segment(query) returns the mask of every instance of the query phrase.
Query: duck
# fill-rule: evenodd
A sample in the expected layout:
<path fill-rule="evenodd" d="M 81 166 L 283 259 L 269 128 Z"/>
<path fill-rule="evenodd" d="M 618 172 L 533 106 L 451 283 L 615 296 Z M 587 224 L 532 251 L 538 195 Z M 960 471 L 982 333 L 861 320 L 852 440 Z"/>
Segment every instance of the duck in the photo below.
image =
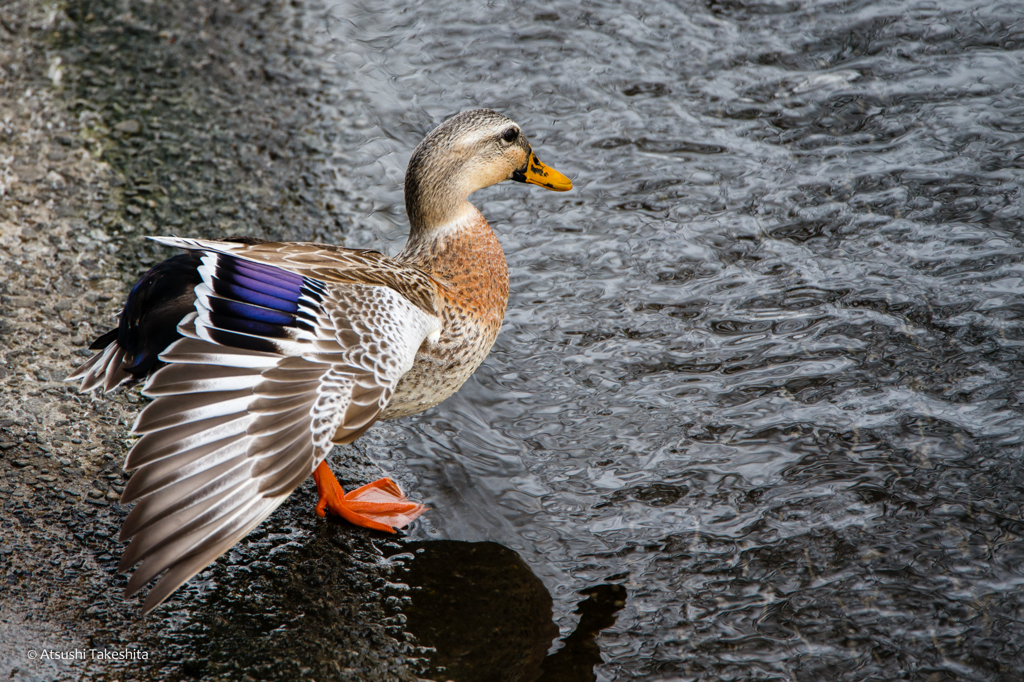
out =
<path fill-rule="evenodd" d="M 381 478 L 346 493 L 325 461 L 334 446 L 353 443 L 377 422 L 421 413 L 453 395 L 486 358 L 499 332 L 508 300 L 509 274 L 502 247 L 483 214 L 467 200 L 474 191 L 511 179 L 561 192 L 573 188 L 570 179 L 540 161 L 518 124 L 492 109 L 475 109 L 456 114 L 428 133 L 411 155 L 404 183 L 410 237 L 396 256 L 320 243 L 274 242 L 242 237 L 215 239 L 153 237 L 157 242 L 184 251 L 150 268 L 130 290 L 116 328 L 99 337 L 90 347 L 97 352 L 67 378 L 85 392 L 143 383 L 142 393 L 153 400 L 139 413 L 132 430 L 139 437 L 126 456 L 125 470 L 134 470 L 120 501 L 134 506 L 121 527 L 119 540 L 127 543 L 118 572 L 133 571 L 124 593 L 127 600 L 156 578 L 141 608 L 145 616 L 267 518 L 310 475 L 318 488 L 317 515 L 333 514 L 355 525 L 388 533 L 407 526 L 427 508 L 410 500 L 390 478 Z"/>

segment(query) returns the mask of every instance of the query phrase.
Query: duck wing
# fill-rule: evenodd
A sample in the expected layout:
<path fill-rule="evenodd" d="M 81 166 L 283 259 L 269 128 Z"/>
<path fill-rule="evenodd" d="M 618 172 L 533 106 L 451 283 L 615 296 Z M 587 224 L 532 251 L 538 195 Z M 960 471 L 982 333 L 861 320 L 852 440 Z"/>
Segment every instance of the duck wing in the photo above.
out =
<path fill-rule="evenodd" d="M 276 245 L 276 259 L 264 248 L 255 259 L 248 250 L 263 248 L 198 240 L 161 238 L 160 242 L 202 253 L 194 311 L 177 327 L 182 336 L 159 357 L 167 365 L 152 375 L 142 391 L 155 400 L 140 413 L 133 430 L 141 436 L 128 455 L 126 469 L 138 468 L 124 491 L 122 503 L 138 502 L 122 526 L 121 541 L 132 538 L 119 566 L 122 572 L 141 562 L 129 581 L 126 597 L 162 573 L 142 607 L 147 613 L 259 524 L 324 460 L 334 444 L 353 442 L 379 418 L 400 378 L 411 368 L 417 351 L 426 338 L 436 338 L 442 325 L 439 317 L 413 302 L 403 291 L 424 304 L 435 300 L 432 279 L 398 260 L 389 270 L 376 255 L 360 263 L 359 253 L 336 251 L 337 271 L 311 256 L 311 245 Z M 360 267 L 372 273 L 368 281 L 359 274 Z"/>

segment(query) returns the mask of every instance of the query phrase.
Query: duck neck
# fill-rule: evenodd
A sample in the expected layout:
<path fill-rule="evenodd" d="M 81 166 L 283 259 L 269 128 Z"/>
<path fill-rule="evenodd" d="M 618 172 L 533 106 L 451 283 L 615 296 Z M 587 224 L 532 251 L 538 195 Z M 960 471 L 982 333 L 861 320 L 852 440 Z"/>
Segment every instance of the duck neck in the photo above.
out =
<path fill-rule="evenodd" d="M 410 235 L 409 239 L 411 243 L 430 238 L 431 233 L 442 230 L 460 221 L 477 210 L 466 200 L 469 193 L 458 178 L 440 168 L 418 149 L 410 161 L 405 182 L 405 201 L 410 227 Z"/>
<path fill-rule="evenodd" d="M 476 252 L 481 249 L 485 251 L 501 250 L 496 237 L 482 214 L 469 201 L 463 200 L 456 207 L 432 222 L 411 222 L 410 236 L 398 257 L 414 264 L 432 274 L 444 276 L 444 271 L 453 259 L 479 257 Z"/>
<path fill-rule="evenodd" d="M 489 310 L 502 311 L 507 298 L 508 276 L 507 266 L 499 242 L 484 217 L 466 198 L 479 186 L 474 184 L 473 175 L 461 171 L 464 167 L 455 152 L 439 153 L 441 143 L 429 136 L 417 149 L 410 160 L 405 182 L 405 198 L 410 227 L 409 238 L 399 257 L 447 283 L 455 291 L 470 292 L 483 297 Z"/>

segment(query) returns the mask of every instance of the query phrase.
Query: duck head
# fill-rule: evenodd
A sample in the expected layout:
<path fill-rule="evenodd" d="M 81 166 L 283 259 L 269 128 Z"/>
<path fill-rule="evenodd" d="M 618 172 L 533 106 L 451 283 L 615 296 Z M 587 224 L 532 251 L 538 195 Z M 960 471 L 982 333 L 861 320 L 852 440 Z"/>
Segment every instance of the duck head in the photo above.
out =
<path fill-rule="evenodd" d="M 507 180 L 534 184 L 556 191 L 566 191 L 572 188 L 572 183 L 566 176 L 540 162 L 517 123 L 490 109 L 477 109 L 463 112 L 447 120 L 427 135 L 413 153 L 409 163 L 405 181 L 406 206 L 413 232 L 442 226 L 458 219 L 468 207 L 467 197 L 474 191 Z"/>

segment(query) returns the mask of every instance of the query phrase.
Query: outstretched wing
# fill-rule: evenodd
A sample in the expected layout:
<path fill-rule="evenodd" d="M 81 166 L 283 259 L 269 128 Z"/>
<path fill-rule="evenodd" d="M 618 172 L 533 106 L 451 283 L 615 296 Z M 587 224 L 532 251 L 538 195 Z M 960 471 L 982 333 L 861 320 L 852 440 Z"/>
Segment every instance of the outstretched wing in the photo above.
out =
<path fill-rule="evenodd" d="M 123 572 L 141 561 L 128 583 L 127 597 L 163 572 L 144 603 L 144 612 L 151 610 L 265 519 L 326 457 L 333 444 L 353 442 L 379 418 L 401 376 L 408 371 L 422 342 L 440 331 L 440 320 L 389 287 L 375 284 L 328 283 L 270 264 L 251 261 L 228 252 L 232 246 L 202 242 L 201 284 L 196 287 L 196 311 L 178 326 L 183 337 L 160 356 L 168 365 L 152 375 L 143 392 L 156 399 L 141 413 L 133 430 L 142 436 L 129 453 L 125 468 L 138 468 L 125 489 L 122 503 L 138 501 L 122 527 L 121 539 L 133 538 L 119 566 Z M 198 243 L 191 240 L 160 240 L 195 250 Z"/>

